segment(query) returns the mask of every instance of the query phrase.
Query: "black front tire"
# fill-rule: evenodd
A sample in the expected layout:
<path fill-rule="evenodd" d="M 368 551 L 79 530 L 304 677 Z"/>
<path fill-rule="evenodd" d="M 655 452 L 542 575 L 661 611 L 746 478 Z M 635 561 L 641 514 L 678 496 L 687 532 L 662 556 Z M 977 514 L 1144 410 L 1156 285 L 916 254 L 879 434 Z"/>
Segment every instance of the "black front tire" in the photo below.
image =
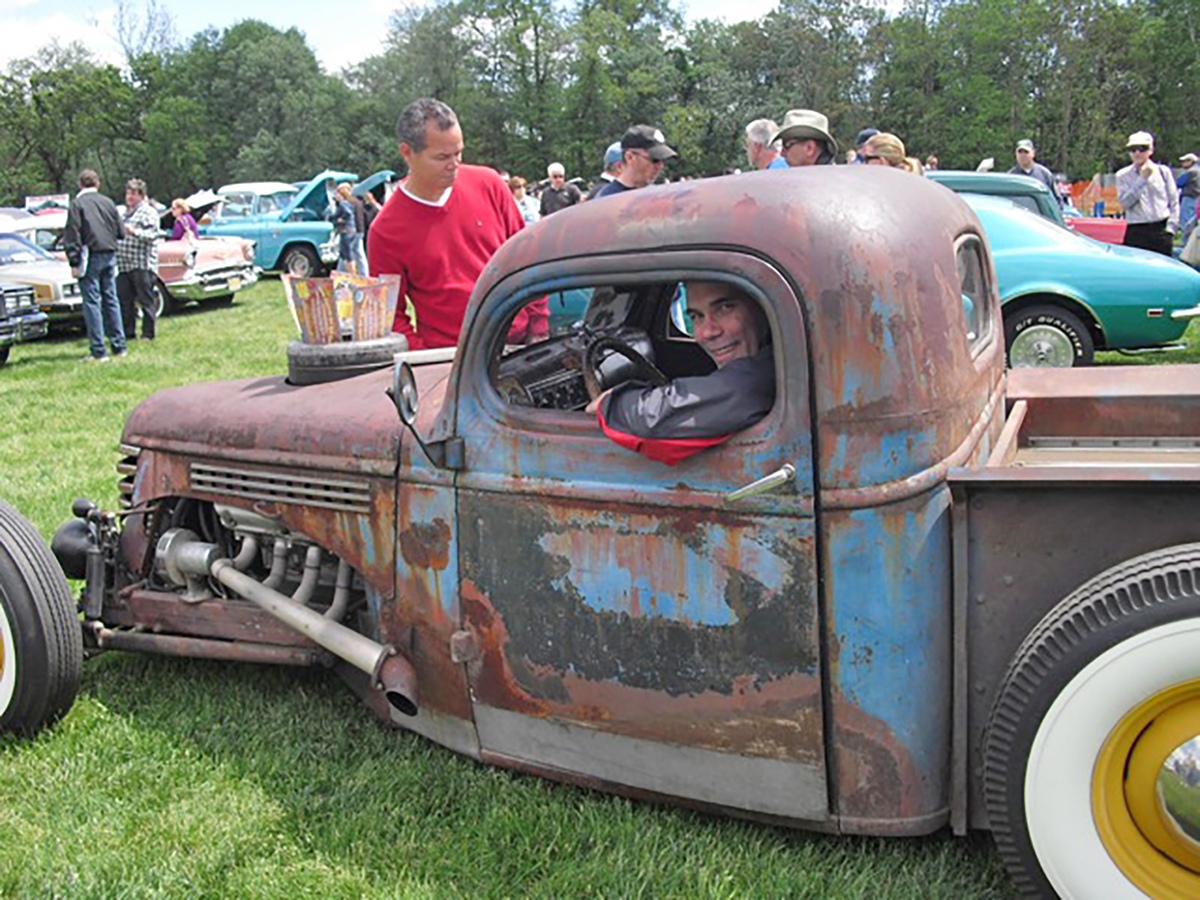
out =
<path fill-rule="evenodd" d="M 318 275 L 321 267 L 320 262 L 315 252 L 308 247 L 300 246 L 295 246 L 287 249 L 282 258 L 280 268 L 286 274 L 296 277 L 314 277 Z"/>
<path fill-rule="evenodd" d="M 155 304 L 155 320 L 160 320 L 165 316 L 173 314 L 179 310 L 182 304 L 173 297 L 161 280 L 155 279 L 152 288 Z"/>
<path fill-rule="evenodd" d="M 329 382 L 351 377 L 393 364 L 395 354 L 408 350 L 407 339 L 402 334 L 392 333 L 382 338 L 321 345 L 306 344 L 299 341 L 292 341 L 288 347 L 288 382 L 295 385 L 309 385 Z"/>
<path fill-rule="evenodd" d="M 1094 357 L 1094 340 L 1088 328 L 1078 316 L 1058 306 L 1052 305 L 1030 306 L 1005 316 L 1005 333 L 1009 365 L 1013 367 L 1078 367 L 1091 365 Z"/>
<path fill-rule="evenodd" d="M 12 507 L 0 501 L 0 730 L 31 734 L 57 721 L 73 704 L 80 682 L 82 662 L 82 631 L 70 590 L 59 566 L 33 526 Z"/>
<path fill-rule="evenodd" d="M 1156 780 L 1165 765 L 1163 747 L 1180 748 L 1200 732 L 1200 666 L 1196 662 L 1200 636 L 1200 543 L 1146 553 L 1096 576 L 1057 605 L 1026 638 L 1013 658 L 994 705 L 985 739 L 985 797 L 990 827 L 1003 860 L 1022 896 L 1076 898 L 1142 895 L 1167 898 L 1200 897 L 1200 875 L 1185 863 L 1193 849 L 1154 823 L 1164 816 Z M 1184 729 L 1173 737 L 1163 729 Z"/>

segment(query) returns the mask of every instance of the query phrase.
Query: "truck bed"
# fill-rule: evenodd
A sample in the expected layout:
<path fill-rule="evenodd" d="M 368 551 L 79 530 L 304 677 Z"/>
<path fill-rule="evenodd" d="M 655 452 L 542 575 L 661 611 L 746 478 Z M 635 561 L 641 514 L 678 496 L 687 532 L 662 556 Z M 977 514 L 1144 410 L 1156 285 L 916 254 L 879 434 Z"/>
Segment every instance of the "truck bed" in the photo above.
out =
<path fill-rule="evenodd" d="M 957 830 L 986 825 L 980 778 L 983 738 L 996 692 L 1021 641 L 1052 608 L 1092 577 L 1134 556 L 1164 547 L 1200 541 L 1200 365 L 1014 371 L 1007 373 L 1007 419 L 985 466 L 952 470 L 949 477 L 953 498 L 955 719 L 953 827 Z"/>
<path fill-rule="evenodd" d="M 986 479 L 1023 476 L 1012 470 L 1056 470 L 1040 474 L 1055 480 L 1071 476 L 1064 469 L 1088 468 L 1087 479 L 1106 477 L 1097 470 L 1124 469 L 1124 478 L 1176 476 L 1188 480 L 1200 474 L 1188 469 L 1200 465 L 1200 366 L 1187 365 L 1051 370 L 1025 369 L 1008 372 L 1008 414 L 1004 429 L 983 471 L 971 474 Z"/>

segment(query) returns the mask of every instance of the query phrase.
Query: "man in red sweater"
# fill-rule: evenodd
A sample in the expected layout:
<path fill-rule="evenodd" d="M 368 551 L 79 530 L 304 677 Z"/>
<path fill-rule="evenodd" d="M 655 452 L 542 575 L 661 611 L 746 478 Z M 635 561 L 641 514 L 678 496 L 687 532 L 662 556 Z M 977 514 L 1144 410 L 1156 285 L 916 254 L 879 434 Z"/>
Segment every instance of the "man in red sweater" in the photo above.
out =
<path fill-rule="evenodd" d="M 463 136 L 455 113 L 443 102 L 425 98 L 414 101 L 401 115 L 396 126 L 400 153 L 408 167 L 408 174 L 373 223 L 369 233 L 368 256 L 372 274 L 400 274 L 402 285 L 393 330 L 406 335 L 411 350 L 456 346 L 469 298 L 480 273 L 500 246 L 524 226 L 523 219 L 508 187 L 493 169 L 462 163 Z M 509 343 L 530 343 L 548 336 L 548 307 L 544 300 L 527 305 L 516 317 L 509 334 Z M 416 322 L 411 321 L 402 298 L 411 300 Z"/>

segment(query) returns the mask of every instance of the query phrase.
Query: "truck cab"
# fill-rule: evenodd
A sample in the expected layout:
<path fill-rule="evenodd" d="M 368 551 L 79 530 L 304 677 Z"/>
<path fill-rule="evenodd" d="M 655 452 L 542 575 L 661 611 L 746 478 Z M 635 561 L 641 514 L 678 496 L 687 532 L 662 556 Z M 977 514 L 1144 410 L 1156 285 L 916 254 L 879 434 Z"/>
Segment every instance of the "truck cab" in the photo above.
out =
<path fill-rule="evenodd" d="M 1030 750 L 1001 754 L 990 741 L 989 716 L 1013 708 L 1012 670 L 1024 639 L 1071 600 L 1025 577 L 1017 549 L 998 570 L 972 561 L 988 553 L 986 512 L 975 509 L 981 474 L 1014 465 L 1022 436 L 1010 413 L 995 272 L 978 218 L 955 195 L 905 173 L 868 167 L 763 172 L 630 192 L 570 209 L 520 233 L 500 249 L 478 282 L 455 351 L 401 355 L 395 369 L 301 387 L 276 377 L 163 390 L 133 411 L 123 436 L 121 516 L 80 503 L 54 545 L 66 573 L 84 577 L 82 637 L 93 650 L 128 650 L 305 665 L 331 662 L 381 719 L 484 762 L 635 796 L 826 832 L 890 836 L 991 827 L 1018 882 L 1083 897 L 1077 883 L 1053 881 L 1063 850 L 1035 850 L 1017 821 L 1021 802 L 990 786 L 998 778 L 1021 784 Z M 757 303 L 770 325 L 777 395 L 765 419 L 672 467 L 617 446 L 585 409 L 590 396 L 636 374 L 614 342 L 636 350 L 669 377 L 703 374 L 710 365 L 678 313 L 681 293 L 692 280 L 727 282 Z M 509 324 L 528 303 L 567 294 L 587 301 L 583 317 L 529 346 L 508 345 Z M 986 614 L 1022 623 L 1008 631 L 966 613 L 977 582 L 968 562 L 1007 591 Z M 1085 581 L 1115 563 L 1106 556 L 1099 568 L 1080 561 L 1070 572 Z M 1034 374 L 1022 384 L 1026 402 L 1049 391 Z M 1146 545 L 1181 538 L 1180 530 L 1161 529 Z"/>

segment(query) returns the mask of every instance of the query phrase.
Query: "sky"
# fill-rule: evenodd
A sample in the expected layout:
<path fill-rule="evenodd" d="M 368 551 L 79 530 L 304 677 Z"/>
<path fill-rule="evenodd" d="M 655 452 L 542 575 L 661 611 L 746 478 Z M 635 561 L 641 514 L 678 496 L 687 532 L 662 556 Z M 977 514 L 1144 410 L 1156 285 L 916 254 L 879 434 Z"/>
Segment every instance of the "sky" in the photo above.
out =
<path fill-rule="evenodd" d="M 281 29 L 295 27 L 305 33 L 309 43 L 328 72 L 335 72 L 380 51 L 392 10 L 418 4 L 420 0 L 210 0 L 159 0 L 159 6 L 172 16 L 178 38 L 185 39 L 211 25 L 222 30 L 244 19 L 259 19 Z M 117 5 L 115 0 L 0 0 L 0 65 L 28 55 L 54 38 L 64 45 L 78 40 L 104 61 L 121 64 L 122 58 L 115 27 Z M 760 17 L 775 7 L 778 0 L 747 0 L 733 5 L 724 0 L 683 0 L 681 5 L 689 19 L 712 18 L 730 22 Z M 144 15 L 145 0 L 128 0 L 127 8 Z"/>

